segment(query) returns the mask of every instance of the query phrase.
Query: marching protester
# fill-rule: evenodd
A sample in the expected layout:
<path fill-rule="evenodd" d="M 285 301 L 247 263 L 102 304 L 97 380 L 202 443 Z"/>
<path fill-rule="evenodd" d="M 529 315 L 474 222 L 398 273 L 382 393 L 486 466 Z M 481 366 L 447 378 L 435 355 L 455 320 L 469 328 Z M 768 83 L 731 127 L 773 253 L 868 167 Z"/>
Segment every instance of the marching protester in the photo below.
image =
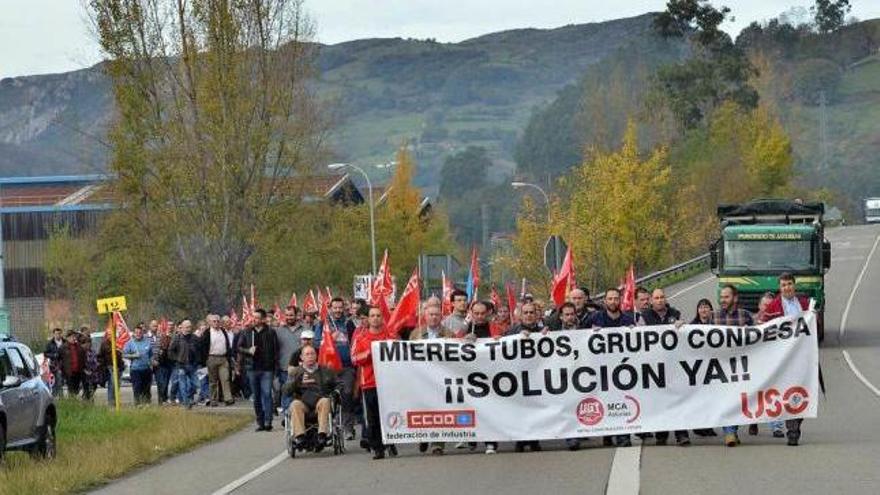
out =
<path fill-rule="evenodd" d="M 326 445 L 329 437 L 330 427 L 331 396 L 338 383 L 333 370 L 317 365 L 317 353 L 314 347 L 308 345 L 303 347 L 301 355 L 302 363 L 291 372 L 289 379 L 282 389 L 282 396 L 288 399 L 292 404 L 290 414 L 294 440 L 298 446 L 302 446 L 305 439 L 305 417 L 310 412 L 315 412 L 317 416 L 318 428 L 318 442 L 314 452 L 320 452 Z"/>
<path fill-rule="evenodd" d="M 678 310 L 668 304 L 666 298 L 664 290 L 660 288 L 656 288 L 651 293 L 651 298 L 649 306 L 640 312 L 644 326 L 650 326 L 672 324 L 678 329 L 684 323 Z M 691 443 L 687 430 L 677 430 L 674 432 L 676 443 L 680 446 L 687 446 Z M 666 445 L 669 437 L 669 432 L 655 432 L 656 445 Z"/>
<path fill-rule="evenodd" d="M 159 328 L 156 335 L 155 344 L 155 350 L 153 356 L 153 366 L 157 390 L 157 400 L 159 405 L 165 405 L 170 403 L 169 396 L 169 388 L 171 377 L 174 371 L 174 362 L 169 355 L 169 351 L 172 340 L 172 335 L 167 323 L 164 326 Z"/>
<path fill-rule="evenodd" d="M 148 405 L 151 400 L 152 372 L 151 370 L 152 356 L 152 342 L 144 336 L 144 327 L 140 324 L 135 327 L 133 338 L 126 343 L 123 350 L 123 357 L 130 360 L 130 376 L 135 405 Z"/>
<path fill-rule="evenodd" d="M 192 322 L 188 319 L 182 321 L 179 326 L 180 332 L 173 338 L 169 348 L 169 355 L 175 364 L 175 373 L 177 377 L 178 393 L 181 403 L 188 409 L 192 408 L 198 384 L 197 371 L 200 360 L 200 340 L 193 332 Z"/>
<path fill-rule="evenodd" d="M 471 320 L 468 325 L 465 331 L 457 334 L 458 337 L 465 337 L 472 340 L 479 338 L 487 338 L 492 336 L 489 318 L 489 312 L 488 303 L 481 301 L 476 301 L 471 305 L 470 312 L 470 316 Z M 448 321 L 448 317 L 443 321 Z"/>
<path fill-rule="evenodd" d="M 381 310 L 376 307 L 371 307 L 368 314 L 368 325 L 366 331 L 360 333 L 354 343 L 352 359 L 354 364 L 360 367 L 360 389 L 362 396 L 366 418 L 366 425 L 370 449 L 373 453 L 373 460 L 384 459 L 386 447 L 383 442 L 381 432 L 381 420 L 375 376 L 373 367 L 371 346 L 374 341 L 391 340 L 397 340 L 397 336 L 389 333 L 385 329 Z M 392 444 L 388 446 L 390 456 L 397 456 L 396 446 Z"/>
<path fill-rule="evenodd" d="M 467 318 L 468 314 L 468 297 L 465 291 L 459 289 L 454 289 L 451 293 L 450 300 L 453 306 L 451 314 L 446 317 L 443 321 L 444 326 L 458 335 L 462 335 L 468 332 L 468 323 Z"/>
<path fill-rule="evenodd" d="M 560 330 L 573 330 L 586 328 L 580 324 L 575 303 L 569 301 L 562 304 L 559 309 L 560 325 Z M 576 451 L 580 449 L 581 443 L 581 438 L 569 438 L 565 440 L 568 449 L 572 451 Z"/>
<path fill-rule="evenodd" d="M 594 312 L 589 319 L 589 324 L 590 328 L 596 329 L 620 327 L 631 327 L 635 325 L 635 321 L 630 313 L 625 313 L 620 310 L 620 291 L 616 288 L 609 288 L 605 290 L 604 309 Z M 632 441 L 630 435 L 614 435 L 613 442 L 618 446 L 628 447 L 632 445 Z M 603 445 L 608 446 L 612 445 L 612 437 L 607 436 L 603 438 Z"/>
<path fill-rule="evenodd" d="M 770 302 L 767 307 L 764 316 L 764 321 L 768 321 L 776 317 L 797 315 L 809 310 L 809 298 L 797 295 L 796 281 L 794 276 L 790 273 L 786 272 L 778 276 L 779 290 L 779 295 Z M 789 446 L 798 446 L 801 435 L 801 427 L 804 419 L 798 418 L 797 419 L 785 420 L 787 442 Z"/>
<path fill-rule="evenodd" d="M 491 324 L 491 332 L 493 336 L 497 336 L 505 334 L 508 331 L 512 324 L 512 316 L 509 309 L 506 305 L 502 304 L 496 308 L 495 315 Z"/>
<path fill-rule="evenodd" d="M 775 293 L 767 291 L 763 294 L 758 304 L 758 311 L 753 318 L 759 323 L 763 323 L 772 319 L 769 315 L 767 309 L 776 297 Z M 769 421 L 770 427 L 774 438 L 785 438 L 785 428 L 784 421 L 779 420 Z M 750 424 L 748 428 L 748 432 L 750 436 L 756 436 L 759 432 L 759 424 Z"/>
<path fill-rule="evenodd" d="M 712 325 L 714 309 L 712 303 L 707 299 L 703 298 L 698 301 L 694 318 L 689 323 L 693 325 Z M 693 429 L 695 435 L 703 437 L 714 436 L 718 436 L 714 429 L 711 428 Z"/>
<path fill-rule="evenodd" d="M 330 302 L 327 322 L 330 334 L 342 363 L 342 369 L 337 374 L 337 379 L 342 387 L 341 393 L 343 418 L 347 439 L 354 439 L 353 393 L 356 374 L 351 358 L 351 339 L 357 326 L 345 315 L 345 301 L 339 297 L 333 297 Z M 320 323 L 315 335 L 315 347 L 320 348 L 323 331 L 323 323 Z"/>
<path fill-rule="evenodd" d="M 91 401 L 93 400 L 94 393 L 101 384 L 102 376 L 99 369 L 97 358 L 97 354 L 92 347 L 92 343 L 89 333 L 80 333 L 79 338 L 80 346 L 86 350 L 86 365 L 84 370 L 83 389 L 83 399 Z"/>
<path fill-rule="evenodd" d="M 60 328 L 54 328 L 52 337 L 47 343 L 44 349 L 44 356 L 48 361 L 50 370 L 54 377 L 54 382 L 52 386 L 52 396 L 57 397 L 62 394 L 64 381 L 63 378 L 62 363 L 60 358 L 61 350 L 65 343 L 63 336 L 63 330 Z"/>
<path fill-rule="evenodd" d="M 506 335 L 518 335 L 522 338 L 530 338 L 533 333 L 539 333 L 543 331 L 543 327 L 539 325 L 539 311 L 536 303 L 524 303 L 521 308 L 521 322 L 511 327 L 508 331 Z M 517 441 L 515 444 L 515 452 L 523 452 L 527 446 L 531 452 L 537 452 L 542 450 L 540 442 L 536 441 Z M 488 452 L 490 443 L 487 443 L 487 454 Z"/>
<path fill-rule="evenodd" d="M 232 350 L 232 337 L 226 329 L 221 326 L 219 315 L 212 314 L 207 317 L 208 330 L 205 335 L 207 351 L 207 358 L 206 363 L 207 367 L 210 395 L 209 407 L 217 406 L 221 401 L 228 405 L 234 404 L 234 398 L 232 394 L 230 375 L 230 363 L 233 355 Z"/>
<path fill-rule="evenodd" d="M 719 296 L 720 308 L 713 313 L 712 322 L 715 325 L 732 326 L 749 326 L 753 325 L 753 318 L 749 312 L 738 305 L 738 289 L 734 286 L 729 284 L 722 287 Z M 723 426 L 724 438 L 724 444 L 730 447 L 734 447 L 740 443 L 738 433 L 738 426 Z"/>
<path fill-rule="evenodd" d="M 99 352 L 97 356 L 97 360 L 99 368 L 99 372 L 103 374 L 101 382 L 106 384 L 107 392 L 108 404 L 112 405 L 115 404 L 115 387 L 113 381 L 113 374 L 114 370 L 113 363 L 113 354 L 116 353 L 116 375 L 118 380 L 121 380 L 123 371 L 125 367 L 122 354 L 118 348 L 114 349 L 111 344 L 111 340 L 105 335 L 101 343 Z"/>
<path fill-rule="evenodd" d="M 432 303 L 429 302 L 424 309 L 424 324 L 420 327 L 416 328 L 410 335 L 410 340 L 416 341 L 423 340 L 429 340 L 454 337 L 454 333 L 442 325 L 442 312 L 439 300 Z M 419 451 L 426 452 L 430 447 L 432 455 L 440 455 L 444 454 L 445 442 L 433 442 L 429 445 L 428 443 L 419 443 Z"/>
<path fill-rule="evenodd" d="M 241 369 L 246 371 L 253 399 L 253 403 L 257 427 L 256 431 L 271 431 L 274 412 L 272 393 L 273 376 L 278 358 L 278 346 L 276 334 L 268 325 L 266 311 L 258 307 L 254 312 L 254 326 L 242 332 L 238 349 Z"/>
<path fill-rule="evenodd" d="M 291 355 L 287 368 L 288 372 L 293 371 L 290 369 L 301 365 L 301 352 L 303 347 L 310 346 L 314 347 L 314 338 L 315 334 L 313 330 L 309 329 L 304 329 L 300 334 L 300 346 Z"/>
<path fill-rule="evenodd" d="M 66 335 L 67 340 L 61 347 L 59 354 L 63 378 L 68 388 L 68 396 L 75 397 L 80 393 L 85 375 L 86 363 L 87 358 L 85 348 L 80 344 L 77 332 L 73 330 L 69 330 Z"/>
<path fill-rule="evenodd" d="M 305 329 L 300 319 L 299 309 L 294 306 L 288 306 L 284 312 L 284 321 L 282 325 L 275 328 L 276 337 L 278 342 L 278 357 L 276 369 L 276 377 L 279 383 L 279 388 L 282 389 L 287 381 L 289 374 L 287 370 L 290 365 L 293 354 L 299 350 L 303 344 L 301 340 L 302 333 Z M 285 421 L 285 413 L 288 409 L 290 404 L 290 397 L 281 393 L 278 403 L 282 410 L 282 422 Z"/>

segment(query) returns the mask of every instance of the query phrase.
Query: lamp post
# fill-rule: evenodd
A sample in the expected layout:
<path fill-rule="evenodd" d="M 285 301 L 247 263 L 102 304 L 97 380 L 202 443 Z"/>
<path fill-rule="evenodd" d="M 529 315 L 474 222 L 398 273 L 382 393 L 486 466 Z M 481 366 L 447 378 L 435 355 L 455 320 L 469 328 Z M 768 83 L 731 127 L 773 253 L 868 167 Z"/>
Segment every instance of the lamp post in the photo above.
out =
<path fill-rule="evenodd" d="M 355 165 L 348 163 L 335 163 L 327 165 L 327 168 L 331 170 L 336 170 L 348 167 L 362 174 L 366 181 L 368 188 L 368 199 L 370 223 L 371 251 L 372 270 L 371 274 L 375 276 L 377 268 L 375 232 L 373 194 L 373 188 L 369 177 L 363 169 Z"/>
<path fill-rule="evenodd" d="M 551 222 L 550 201 L 548 196 L 544 190 L 539 186 L 532 183 L 520 182 L 511 182 L 511 186 L 516 189 L 518 189 L 530 187 L 536 189 L 540 192 L 544 199 L 546 204 L 547 212 L 548 227 L 550 226 Z"/>

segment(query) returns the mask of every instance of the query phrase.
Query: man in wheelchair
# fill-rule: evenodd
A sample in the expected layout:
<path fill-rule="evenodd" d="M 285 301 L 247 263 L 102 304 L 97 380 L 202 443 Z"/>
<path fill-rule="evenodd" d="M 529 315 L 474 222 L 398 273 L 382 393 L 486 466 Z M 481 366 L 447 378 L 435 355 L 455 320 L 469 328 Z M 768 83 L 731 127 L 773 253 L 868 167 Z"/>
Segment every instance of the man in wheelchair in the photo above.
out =
<path fill-rule="evenodd" d="M 330 438 L 332 400 L 341 385 L 337 380 L 334 371 L 328 368 L 319 366 L 317 362 L 317 353 L 314 347 L 307 345 L 302 348 L 300 366 L 291 369 L 289 379 L 282 389 L 282 394 L 286 397 L 292 398 L 290 413 L 290 423 L 296 448 L 301 450 L 306 448 L 319 452 L 327 445 Z M 307 419 L 313 419 L 308 426 L 314 427 L 314 417 L 316 417 L 318 428 L 317 440 L 311 445 L 307 433 Z"/>

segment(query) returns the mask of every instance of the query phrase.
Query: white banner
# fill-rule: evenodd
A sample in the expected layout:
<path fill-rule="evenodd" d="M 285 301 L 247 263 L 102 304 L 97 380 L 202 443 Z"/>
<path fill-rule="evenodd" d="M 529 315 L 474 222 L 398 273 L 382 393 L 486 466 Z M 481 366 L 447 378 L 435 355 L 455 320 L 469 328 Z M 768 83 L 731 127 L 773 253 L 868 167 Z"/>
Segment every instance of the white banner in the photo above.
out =
<path fill-rule="evenodd" d="M 552 332 L 527 338 L 516 336 L 467 342 L 455 339 L 375 342 L 372 348 L 381 414 L 383 439 L 389 443 L 441 441 L 502 441 L 556 439 L 764 423 L 773 420 L 816 417 L 819 397 L 818 360 L 815 314 L 808 311 L 800 316 L 784 317 L 756 327 L 725 327 L 696 325 L 617 328 Z"/>

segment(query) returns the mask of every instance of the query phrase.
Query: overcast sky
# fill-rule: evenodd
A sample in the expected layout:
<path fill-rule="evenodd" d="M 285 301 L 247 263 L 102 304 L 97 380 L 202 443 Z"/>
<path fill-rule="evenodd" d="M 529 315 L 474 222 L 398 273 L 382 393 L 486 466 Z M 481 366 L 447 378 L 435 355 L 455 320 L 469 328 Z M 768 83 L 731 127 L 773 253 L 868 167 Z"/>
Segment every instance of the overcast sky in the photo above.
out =
<path fill-rule="evenodd" d="M 397 37 L 430 38 L 453 42 L 501 30 L 526 27 L 551 28 L 573 23 L 596 22 L 663 10 L 666 0 L 306 0 L 306 7 L 316 22 L 318 42 L 329 43 L 372 37 Z M 90 66 L 100 60 L 100 54 L 88 31 L 81 5 L 82 0 L 0 0 L 0 78 L 12 76 L 69 71 Z M 736 19 L 725 27 L 732 35 L 754 20 L 766 20 L 794 6 L 809 7 L 811 0 L 726 0 L 713 3 L 731 6 Z M 880 17 L 880 0 L 851 0 L 854 7 L 851 14 L 861 19 Z"/>

